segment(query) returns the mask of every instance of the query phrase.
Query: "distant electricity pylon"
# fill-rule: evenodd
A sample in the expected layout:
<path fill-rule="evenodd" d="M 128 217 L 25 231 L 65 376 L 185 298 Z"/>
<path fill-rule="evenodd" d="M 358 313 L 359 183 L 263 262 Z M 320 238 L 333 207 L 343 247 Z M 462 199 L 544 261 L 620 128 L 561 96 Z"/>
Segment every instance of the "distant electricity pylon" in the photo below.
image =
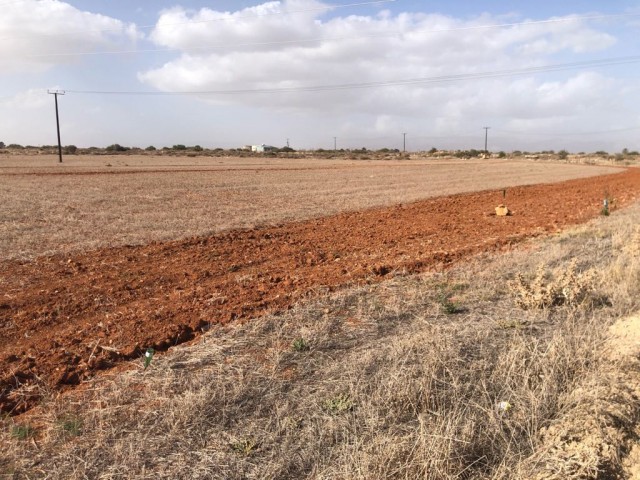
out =
<path fill-rule="evenodd" d="M 62 163 L 62 149 L 61 145 L 60 126 L 59 122 L 58 103 L 58 95 L 64 95 L 66 91 L 60 90 L 48 90 L 48 93 L 54 95 L 55 101 L 56 121 L 57 129 L 58 149 L 59 163 Z"/>

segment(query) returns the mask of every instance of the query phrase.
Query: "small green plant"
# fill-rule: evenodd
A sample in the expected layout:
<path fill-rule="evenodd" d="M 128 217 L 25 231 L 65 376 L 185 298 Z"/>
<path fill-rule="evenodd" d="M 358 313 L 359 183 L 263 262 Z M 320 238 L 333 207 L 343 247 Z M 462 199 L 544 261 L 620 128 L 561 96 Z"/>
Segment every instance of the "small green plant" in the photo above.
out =
<path fill-rule="evenodd" d="M 150 365 L 152 361 L 155 351 L 154 349 L 150 347 L 146 351 L 144 355 L 144 370 L 146 370 Z"/>
<path fill-rule="evenodd" d="M 325 400 L 322 406 L 324 410 L 328 413 L 332 415 L 337 415 L 353 410 L 355 406 L 354 402 L 348 394 L 340 394 L 332 398 Z"/>
<path fill-rule="evenodd" d="M 230 445 L 231 449 L 240 455 L 245 456 L 249 456 L 255 449 L 258 444 L 254 439 L 243 439 L 231 443 Z"/>
<path fill-rule="evenodd" d="M 83 422 L 80 418 L 74 415 L 66 415 L 59 420 L 59 425 L 61 429 L 66 435 L 73 436 L 80 436 L 82 433 Z"/>
<path fill-rule="evenodd" d="M 35 430 L 31 426 L 27 425 L 16 425 L 12 428 L 11 435 L 12 437 L 19 440 L 25 440 L 34 436 Z"/>
<path fill-rule="evenodd" d="M 501 320 L 497 320 L 496 324 L 498 328 L 503 330 L 512 329 L 516 329 L 521 328 L 524 324 L 522 321 L 518 320 L 510 320 L 505 319 Z"/>
<path fill-rule="evenodd" d="M 446 293 L 442 293 L 439 298 L 439 304 L 445 314 L 450 315 L 456 314 L 462 311 L 461 307 L 455 302 L 451 300 L 451 296 Z"/>
<path fill-rule="evenodd" d="M 310 347 L 304 338 L 301 337 L 296 339 L 292 342 L 292 349 L 298 352 L 303 352 L 308 351 Z"/>

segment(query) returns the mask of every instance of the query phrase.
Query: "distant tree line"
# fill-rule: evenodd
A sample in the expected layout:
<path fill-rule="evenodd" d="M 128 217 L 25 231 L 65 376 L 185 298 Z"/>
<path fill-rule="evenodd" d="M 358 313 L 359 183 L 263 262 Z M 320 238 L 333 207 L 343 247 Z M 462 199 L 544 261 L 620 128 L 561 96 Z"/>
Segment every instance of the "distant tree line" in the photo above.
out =
<path fill-rule="evenodd" d="M 82 154 L 141 154 L 145 152 L 152 154 L 176 154 L 189 156 L 204 155 L 216 155 L 229 154 L 243 156 L 275 156 L 279 154 L 315 154 L 330 158 L 335 154 L 355 154 L 357 158 L 365 158 L 361 155 L 376 154 L 399 155 L 408 155 L 408 152 L 402 152 L 396 148 L 380 148 L 376 150 L 371 150 L 364 147 L 352 149 L 341 148 L 336 150 L 319 148 L 314 150 L 305 150 L 300 152 L 288 146 L 281 147 L 262 153 L 252 152 L 244 148 L 204 148 L 200 145 L 188 146 L 184 144 L 176 144 L 170 147 L 166 146 L 160 148 L 150 145 L 144 148 L 125 146 L 115 143 L 102 148 L 93 146 L 86 148 L 81 148 L 74 145 L 63 146 L 63 153 L 67 155 Z M 433 156 L 454 156 L 458 158 L 478 158 L 488 155 L 504 159 L 507 155 L 505 151 L 493 152 L 487 152 L 478 149 L 458 150 L 441 150 L 434 147 L 424 153 Z M 16 143 L 6 144 L 0 140 L 0 150 L 21 150 L 36 151 L 47 153 L 57 153 L 57 145 L 25 146 Z M 550 150 L 543 150 L 539 152 L 533 152 L 514 150 L 509 154 L 514 157 L 547 155 L 560 159 L 568 159 L 570 151 L 563 149 L 558 151 Z M 610 154 L 602 149 L 591 154 L 617 161 L 622 161 L 626 158 L 640 156 L 638 151 L 625 148 L 619 153 Z M 577 154 L 584 155 L 584 151 Z"/>

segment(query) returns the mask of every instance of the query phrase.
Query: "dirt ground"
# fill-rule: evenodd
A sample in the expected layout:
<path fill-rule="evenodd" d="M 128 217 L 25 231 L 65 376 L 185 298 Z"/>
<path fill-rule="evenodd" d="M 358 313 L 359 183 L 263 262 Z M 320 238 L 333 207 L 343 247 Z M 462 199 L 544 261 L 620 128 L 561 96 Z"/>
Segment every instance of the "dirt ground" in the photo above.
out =
<path fill-rule="evenodd" d="M 555 231 L 599 215 L 605 191 L 614 197 L 616 208 L 629 204 L 640 196 L 640 170 L 633 168 L 618 174 L 568 181 L 555 184 L 509 188 L 506 202 L 513 215 L 499 218 L 492 213 L 496 205 L 503 202 L 501 190 L 434 198 L 409 204 L 347 213 L 278 226 L 233 231 L 219 235 L 138 246 L 102 249 L 76 254 L 42 257 L 30 262 L 3 262 L 0 277 L 0 334 L 3 340 L 0 350 L 0 410 L 14 414 L 28 410 L 47 389 L 65 390 L 100 371 L 141 355 L 149 346 L 159 351 L 192 339 L 212 324 L 251 319 L 268 312 L 281 311 L 314 292 L 352 284 L 374 281 L 395 273 L 409 273 L 444 267 L 475 254 L 502 248 L 529 237 Z"/>

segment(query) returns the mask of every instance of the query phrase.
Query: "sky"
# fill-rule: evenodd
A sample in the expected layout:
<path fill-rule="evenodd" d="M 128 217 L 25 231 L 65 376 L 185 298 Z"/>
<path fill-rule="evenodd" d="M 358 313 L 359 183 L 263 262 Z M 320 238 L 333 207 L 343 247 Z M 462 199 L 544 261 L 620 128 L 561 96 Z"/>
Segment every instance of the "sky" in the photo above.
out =
<path fill-rule="evenodd" d="M 483 149 L 486 135 L 489 151 L 536 151 L 565 149 L 574 152 L 640 150 L 640 1 L 533 1 L 297 0 L 265 1 L 193 0 L 0 0 L 0 141 L 25 145 L 49 145 L 57 143 L 53 91 L 65 92 L 58 97 L 62 145 L 103 147 L 114 143 L 139 147 L 181 144 L 233 148 L 251 144 L 288 145 L 297 149 L 338 148 Z"/>

